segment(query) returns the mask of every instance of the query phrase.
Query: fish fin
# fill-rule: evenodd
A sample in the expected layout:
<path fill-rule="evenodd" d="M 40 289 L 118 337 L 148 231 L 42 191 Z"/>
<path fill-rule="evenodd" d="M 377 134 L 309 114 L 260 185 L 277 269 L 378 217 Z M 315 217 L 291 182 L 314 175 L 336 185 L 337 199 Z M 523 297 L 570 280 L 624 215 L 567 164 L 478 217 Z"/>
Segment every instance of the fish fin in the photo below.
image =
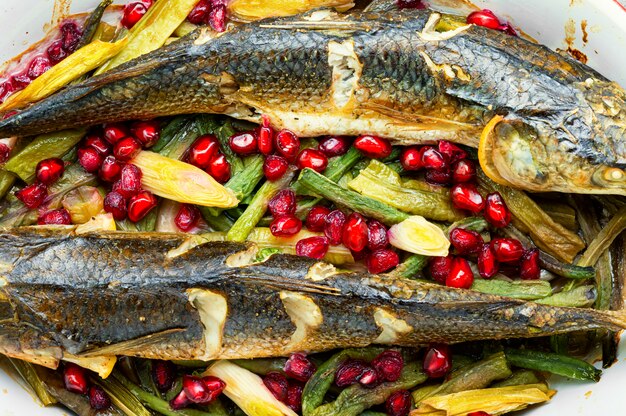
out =
<path fill-rule="evenodd" d="M 329 9 L 320 9 L 300 16 L 300 20 L 283 19 L 274 21 L 270 23 L 261 23 L 258 27 L 265 28 L 295 30 L 309 30 L 332 31 L 344 32 L 367 31 L 371 31 L 380 26 L 374 22 L 357 21 L 345 19 L 335 12 Z"/>
<path fill-rule="evenodd" d="M 187 330 L 185 328 L 173 328 L 130 340 L 104 346 L 93 348 L 79 354 L 78 357 L 84 358 L 104 356 L 123 355 L 131 351 L 134 351 L 153 345 L 159 341 L 168 338 L 170 335 Z"/>

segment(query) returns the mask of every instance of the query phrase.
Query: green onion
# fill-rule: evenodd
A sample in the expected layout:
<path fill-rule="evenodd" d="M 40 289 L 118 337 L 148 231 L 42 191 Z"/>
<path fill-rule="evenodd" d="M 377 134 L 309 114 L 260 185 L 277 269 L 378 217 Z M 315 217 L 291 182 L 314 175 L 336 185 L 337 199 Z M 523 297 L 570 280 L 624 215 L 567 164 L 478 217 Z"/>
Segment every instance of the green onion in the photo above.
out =
<path fill-rule="evenodd" d="M 515 349 L 506 349 L 505 352 L 507 359 L 511 365 L 522 368 L 538 371 L 545 371 L 554 374 L 579 380 L 588 381 L 599 381 L 601 376 L 602 372 L 590 364 L 582 360 L 567 356 L 551 353 L 527 350 Z"/>
<path fill-rule="evenodd" d="M 255 359 L 247 359 L 231 360 L 231 362 L 247 370 L 260 375 L 265 375 L 270 372 L 283 372 L 284 367 L 287 360 L 286 358 L 259 358 Z"/>
<path fill-rule="evenodd" d="M 516 371 L 508 378 L 499 382 L 493 384 L 492 387 L 503 387 L 533 384 L 541 383 L 542 381 L 536 374 L 534 371 L 522 369 Z"/>
<path fill-rule="evenodd" d="M 428 263 L 428 258 L 430 257 L 418 254 L 413 254 L 408 257 L 393 270 L 387 274 L 393 277 L 408 278 L 414 278 L 425 268 Z"/>
<path fill-rule="evenodd" d="M 230 137 L 236 133 L 235 129 L 232 127 L 232 123 L 228 120 L 226 123 L 217 129 L 215 133 L 220 143 L 221 149 L 231 166 L 231 175 L 235 176 L 244 169 L 244 165 L 242 160 L 239 156 L 234 153 L 230 147 Z"/>
<path fill-rule="evenodd" d="M 577 263 L 580 266 L 594 266 L 603 252 L 608 249 L 617 236 L 626 228 L 626 208 L 622 208 L 619 212 L 615 214 L 608 224 L 603 228 L 589 245 L 587 249 Z"/>
<path fill-rule="evenodd" d="M 550 306 L 561 307 L 589 307 L 594 304 L 596 297 L 596 288 L 592 285 L 587 285 L 583 286 L 580 286 L 554 294 L 544 298 L 534 301 L 538 303 Z"/>
<path fill-rule="evenodd" d="M 8 358 L 9 361 L 24 380 L 33 390 L 43 405 L 48 406 L 57 403 L 57 400 L 49 393 L 43 380 L 39 376 L 34 365 L 28 362 L 12 358 Z"/>
<path fill-rule="evenodd" d="M 545 298 L 552 295 L 552 288 L 549 282 L 538 280 L 521 280 L 509 281 L 493 279 L 489 280 L 483 279 L 475 279 L 472 285 L 471 289 L 482 293 L 519 299 L 526 300 L 535 300 Z"/>

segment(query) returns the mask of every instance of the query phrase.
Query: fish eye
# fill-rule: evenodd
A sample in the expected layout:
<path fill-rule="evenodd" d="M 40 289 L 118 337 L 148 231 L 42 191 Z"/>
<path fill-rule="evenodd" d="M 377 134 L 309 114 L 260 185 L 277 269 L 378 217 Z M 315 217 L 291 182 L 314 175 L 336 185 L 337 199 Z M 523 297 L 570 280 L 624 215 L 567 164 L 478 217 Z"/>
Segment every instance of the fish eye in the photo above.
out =
<path fill-rule="evenodd" d="M 592 180 L 597 186 L 612 187 L 624 187 L 626 183 L 626 173 L 623 169 L 616 167 L 603 167 L 593 172 Z"/>
<path fill-rule="evenodd" d="M 603 173 L 602 174 L 604 180 L 608 182 L 623 182 L 626 178 L 626 173 L 622 169 L 614 167 L 610 167 L 610 168 L 605 169 Z"/>

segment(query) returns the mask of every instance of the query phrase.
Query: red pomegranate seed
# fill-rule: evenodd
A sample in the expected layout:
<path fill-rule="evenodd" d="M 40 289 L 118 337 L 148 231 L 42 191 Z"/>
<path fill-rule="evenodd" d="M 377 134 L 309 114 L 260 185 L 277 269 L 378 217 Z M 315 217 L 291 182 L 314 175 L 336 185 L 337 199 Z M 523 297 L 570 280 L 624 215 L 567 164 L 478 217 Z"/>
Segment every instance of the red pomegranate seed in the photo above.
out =
<path fill-rule="evenodd" d="M 67 22 L 60 27 L 61 31 L 62 37 L 61 37 L 63 49 L 68 52 L 73 52 L 76 48 L 82 36 L 82 32 L 79 28 L 76 23 L 72 22 Z"/>
<path fill-rule="evenodd" d="M 52 64 L 56 64 L 60 62 L 68 56 L 68 54 L 63 48 L 63 43 L 60 39 L 50 44 L 46 51 L 49 58 Z"/>
<path fill-rule="evenodd" d="M 65 208 L 48 211 L 41 215 L 38 219 L 38 225 L 71 225 L 71 218 L 69 213 Z"/>
<path fill-rule="evenodd" d="M 428 3 L 427 5 L 424 0 L 397 0 L 396 3 L 399 9 L 424 9 L 428 7 Z"/>
<path fill-rule="evenodd" d="M 31 62 L 28 68 L 27 73 L 28 77 L 33 80 L 37 78 L 50 69 L 52 65 L 50 61 L 47 57 L 41 56 L 36 56 Z"/>
<path fill-rule="evenodd" d="M 263 383 L 274 396 L 278 401 L 285 402 L 287 398 L 288 385 L 288 381 L 286 377 L 281 373 L 274 371 L 268 373 L 263 379 Z"/>
<path fill-rule="evenodd" d="M 7 145 L 3 143 L 0 143 L 0 164 L 4 163 L 8 160 L 11 150 L 11 148 Z"/>
<path fill-rule="evenodd" d="M 99 410 L 103 410 L 109 408 L 111 405 L 111 401 L 107 393 L 98 385 L 94 385 L 89 388 L 89 392 L 88 394 L 89 398 L 89 402 L 92 409 Z"/>
<path fill-rule="evenodd" d="M 230 164 L 226 158 L 224 154 L 220 153 L 214 155 L 211 159 L 208 169 L 208 173 L 218 182 L 222 184 L 227 182 L 231 176 L 231 168 Z"/>
<path fill-rule="evenodd" d="M 466 21 L 469 24 L 473 24 L 484 27 L 492 29 L 499 29 L 500 25 L 500 21 L 491 10 L 483 9 L 484 10 L 476 11 L 471 13 L 467 16 Z"/>
<path fill-rule="evenodd" d="M 525 251 L 521 257 L 520 268 L 520 277 L 525 280 L 534 280 L 539 279 L 540 275 L 540 271 L 539 256 L 540 254 L 538 249 L 534 248 Z"/>
<path fill-rule="evenodd" d="M 472 286 L 474 280 L 474 276 L 471 267 L 469 263 L 466 259 L 459 257 L 454 258 L 450 272 L 445 281 L 445 285 L 449 287 L 457 288 L 468 289 Z"/>
<path fill-rule="evenodd" d="M 490 416 L 492 415 L 488 413 L 483 411 L 478 411 L 474 412 L 471 412 L 466 415 L 468 416 Z"/>
<path fill-rule="evenodd" d="M 452 167 L 452 183 L 461 183 L 473 181 L 476 175 L 476 168 L 474 162 L 468 159 L 463 159 L 454 163 Z"/>
<path fill-rule="evenodd" d="M 277 218 L 276 217 L 295 214 L 296 206 L 296 195 L 292 190 L 288 189 L 283 189 L 270 199 L 268 203 L 268 208 L 273 217 Z"/>
<path fill-rule="evenodd" d="M 65 167 L 63 160 L 56 158 L 49 158 L 51 159 L 46 159 L 39 162 L 36 167 L 36 177 L 38 181 L 44 184 L 49 185 L 57 181 L 64 173 Z"/>
<path fill-rule="evenodd" d="M 83 167 L 84 170 L 90 173 L 93 173 L 99 170 L 101 166 L 103 160 L 103 156 L 95 149 L 91 147 L 84 148 L 79 148 L 77 152 L 79 164 Z"/>
<path fill-rule="evenodd" d="M 15 91 L 15 87 L 10 79 L 4 82 L 0 83 L 0 102 L 4 102 L 8 96 L 9 96 Z M 17 113 L 16 111 L 12 111 L 7 113 L 2 116 L 2 119 L 5 119 Z"/>
<path fill-rule="evenodd" d="M 293 353 L 290 357 L 285 364 L 284 369 L 286 375 L 297 380 L 304 382 L 308 381 L 317 369 L 316 365 L 303 353 Z"/>
<path fill-rule="evenodd" d="M 364 260 L 368 257 L 367 256 L 372 252 L 367 248 L 363 250 L 358 252 L 356 251 L 350 250 L 352 256 L 355 261 L 359 261 Z"/>
<path fill-rule="evenodd" d="M 114 123 L 112 124 L 108 124 L 104 125 L 103 132 L 104 137 L 110 144 L 115 144 L 122 139 L 129 136 L 129 132 L 127 128 L 123 125 L 118 123 Z"/>
<path fill-rule="evenodd" d="M 209 0 L 200 0 L 197 4 L 192 10 L 187 17 L 188 21 L 193 24 L 198 25 L 206 24 L 208 19 L 208 15 L 210 10 L 210 4 Z"/>
<path fill-rule="evenodd" d="M 206 169 L 209 167 L 211 160 L 219 151 L 219 143 L 217 139 L 214 135 L 207 134 L 198 137 L 191 146 L 186 157 L 187 162 L 202 169 Z"/>
<path fill-rule="evenodd" d="M 182 231 L 187 232 L 194 228 L 197 224 L 200 217 L 200 212 L 197 207 L 187 204 L 182 204 L 175 218 L 175 223 L 178 228 Z"/>
<path fill-rule="evenodd" d="M 505 227 L 511 222 L 511 214 L 505 202 L 499 193 L 495 192 L 487 195 L 486 200 L 484 213 L 484 217 L 492 226 L 499 228 Z"/>
<path fill-rule="evenodd" d="M 36 182 L 32 184 L 25 187 L 20 190 L 15 192 L 15 196 L 29 209 L 33 209 L 37 208 L 42 204 L 45 199 L 47 195 L 47 187 L 42 183 Z"/>
<path fill-rule="evenodd" d="M 317 205 L 312 208 L 307 215 L 305 223 L 308 230 L 315 232 L 322 232 L 324 229 L 326 221 L 326 218 L 331 211 L 326 207 Z"/>
<path fill-rule="evenodd" d="M 15 90 L 20 90 L 28 86 L 32 81 L 30 77 L 25 73 L 20 73 L 22 74 L 17 74 L 12 76 L 10 79 L 12 84 L 15 88 Z"/>
<path fill-rule="evenodd" d="M 147 148 L 153 146 L 159 139 L 161 130 L 160 123 L 154 120 L 148 121 L 142 121 L 136 122 L 131 125 L 130 130 L 133 135 L 143 146 Z"/>
<path fill-rule="evenodd" d="M 287 393 L 287 397 L 285 401 L 285 404 L 292 409 L 295 413 L 300 413 L 302 406 L 302 395 L 304 387 L 301 383 L 295 382 L 290 382 L 288 388 Z"/>
<path fill-rule="evenodd" d="M 467 254 L 477 254 L 484 242 L 482 236 L 478 233 L 471 230 L 460 228 L 454 228 L 450 233 L 450 242 L 456 250 L 458 254 L 464 255 Z"/>
<path fill-rule="evenodd" d="M 448 141 L 442 140 L 438 142 L 438 147 L 439 153 L 443 155 L 450 164 L 458 161 L 467 158 L 467 153 L 462 149 L 456 145 Z"/>
<path fill-rule="evenodd" d="M 372 388 L 377 386 L 382 382 L 380 375 L 373 368 L 369 367 L 365 369 L 365 370 L 359 378 L 358 381 L 361 386 L 368 388 Z"/>
<path fill-rule="evenodd" d="M 104 202 L 104 210 L 112 215 L 115 220 L 120 221 L 125 219 L 127 215 L 127 201 L 119 192 L 113 191 L 106 195 Z"/>
<path fill-rule="evenodd" d="M 416 147 L 406 147 L 402 152 L 400 158 L 400 162 L 403 168 L 408 171 L 416 171 L 422 168 L 422 157 L 420 149 Z"/>
<path fill-rule="evenodd" d="M 114 186 L 113 190 L 118 192 L 125 198 L 129 198 L 137 194 L 141 190 L 142 184 L 141 185 L 142 174 L 141 170 L 135 165 L 131 164 L 126 164 L 121 170 L 119 182 L 118 180 Z"/>
<path fill-rule="evenodd" d="M 256 153 L 258 149 L 257 138 L 253 132 L 240 132 L 242 133 L 237 133 L 230 137 L 229 142 L 230 147 L 236 154 L 245 155 Z"/>
<path fill-rule="evenodd" d="M 430 273 L 432 278 L 439 283 L 444 284 L 452 268 L 453 258 L 451 255 L 446 257 L 434 257 L 430 259 L 429 264 Z"/>
<path fill-rule="evenodd" d="M 420 150 L 421 156 L 421 166 L 427 169 L 438 170 L 442 170 L 447 169 L 448 165 L 445 157 L 437 150 L 431 146 L 425 146 Z"/>
<path fill-rule="evenodd" d="M 121 22 L 122 25 L 127 28 L 130 29 L 144 16 L 147 11 L 147 7 L 139 1 L 134 3 L 130 3 L 125 6 L 123 10 L 123 16 Z"/>
<path fill-rule="evenodd" d="M 387 399 L 385 403 L 385 408 L 388 416 L 407 416 L 411 410 L 412 402 L 412 397 L 409 391 L 405 390 L 400 390 L 391 394 Z"/>
<path fill-rule="evenodd" d="M 431 378 L 438 378 L 443 377 L 449 373 L 452 367 L 452 356 L 449 347 L 444 344 L 432 344 L 428 349 L 425 355 L 423 363 L 423 369 L 426 375 Z"/>
<path fill-rule="evenodd" d="M 169 403 L 171 408 L 174 410 L 179 410 L 188 407 L 191 403 L 191 402 L 186 395 L 184 390 L 182 390 L 172 399 L 171 399 Z"/>
<path fill-rule="evenodd" d="M 209 13 L 209 17 L 208 20 L 210 25 L 215 31 L 220 32 L 224 32 L 226 27 L 226 20 L 227 10 L 225 4 L 216 4 L 217 2 L 212 4 L 212 8 Z"/>
<path fill-rule="evenodd" d="M 83 147 L 91 147 L 98 151 L 103 157 L 109 155 L 111 152 L 111 147 L 108 142 L 99 136 L 94 134 L 89 134 L 85 139 L 83 143 Z"/>
<path fill-rule="evenodd" d="M 83 394 L 87 394 L 89 385 L 87 375 L 85 369 L 77 365 L 72 363 L 66 362 L 64 368 L 64 383 L 66 390 L 74 393 Z"/>
<path fill-rule="evenodd" d="M 495 254 L 491 248 L 491 244 L 485 243 L 481 248 L 478 254 L 477 263 L 479 274 L 482 278 L 489 279 L 499 272 L 499 265 L 496 259 Z"/>
<path fill-rule="evenodd" d="M 275 141 L 275 146 L 279 154 L 286 158 L 287 160 L 291 162 L 295 161 L 299 151 L 300 147 L 300 141 L 298 137 L 292 132 L 288 130 L 282 130 L 277 133 Z"/>
<path fill-rule="evenodd" d="M 404 361 L 402 355 L 399 351 L 391 350 L 386 350 L 377 356 L 371 363 L 372 366 L 381 377 L 383 381 L 392 382 L 397 381 L 400 377 L 404 365 Z"/>
<path fill-rule="evenodd" d="M 342 239 L 342 234 L 344 225 L 346 221 L 346 217 L 344 213 L 339 210 L 334 210 L 327 215 L 325 221 L 324 230 L 324 234 L 328 237 L 330 245 L 337 245 L 341 243 Z"/>
<path fill-rule="evenodd" d="M 370 135 L 361 135 L 354 141 L 353 146 L 367 157 L 377 159 L 385 158 L 391 154 L 392 148 L 390 142 L 386 139 Z"/>
<path fill-rule="evenodd" d="M 144 218 L 151 210 L 155 208 L 157 204 L 157 199 L 151 192 L 143 190 L 129 199 L 128 206 L 128 216 L 129 220 L 133 222 L 137 222 Z"/>
<path fill-rule="evenodd" d="M 296 217 L 292 215 L 286 215 L 275 218 L 270 225 L 270 230 L 273 236 L 291 236 L 298 233 L 302 229 L 302 224 L 301 220 Z"/>
<path fill-rule="evenodd" d="M 99 177 L 103 180 L 107 182 L 114 182 L 118 180 L 120 176 L 123 164 L 117 160 L 114 156 L 107 156 L 102 163 L 100 169 L 99 173 Z"/>
<path fill-rule="evenodd" d="M 210 398 L 209 396 L 208 402 L 212 401 L 216 398 L 223 392 L 226 387 L 226 383 L 218 377 L 212 376 L 203 376 L 202 380 L 206 386 L 210 393 Z"/>
<path fill-rule="evenodd" d="M 386 228 L 383 224 L 376 220 L 370 220 L 368 224 L 368 242 L 367 247 L 372 251 L 385 248 L 388 246 L 389 242 Z"/>
<path fill-rule="evenodd" d="M 275 181 L 281 178 L 285 174 L 289 167 L 289 163 L 286 159 L 281 156 L 274 155 L 270 155 L 265 159 L 263 167 L 264 174 L 269 181 Z"/>
<path fill-rule="evenodd" d="M 314 236 L 299 240 L 296 245 L 296 255 L 317 259 L 321 259 L 327 254 L 329 247 L 329 241 L 327 237 L 321 236 Z"/>
<path fill-rule="evenodd" d="M 211 392 L 208 388 L 204 381 L 199 377 L 188 375 L 184 375 L 182 383 L 183 383 L 183 390 L 185 394 L 190 401 L 194 403 L 206 403 L 210 400 Z"/>
<path fill-rule="evenodd" d="M 256 131 L 257 141 L 258 148 L 261 153 L 265 155 L 269 155 L 273 152 L 274 148 L 274 140 L 275 132 L 271 126 L 269 117 L 265 115 L 262 116 L 263 121 L 262 125 L 258 127 Z"/>
<path fill-rule="evenodd" d="M 501 25 L 497 28 L 500 31 L 504 32 L 509 35 L 514 36 L 518 36 L 517 32 L 509 22 L 506 23 Z"/>
<path fill-rule="evenodd" d="M 510 238 L 496 238 L 491 241 L 491 247 L 494 253 L 496 258 L 499 262 L 508 263 L 514 263 L 520 260 L 524 252 L 524 249 L 522 245 L 518 240 Z"/>
<path fill-rule="evenodd" d="M 323 154 L 329 158 L 342 155 L 346 153 L 350 146 L 350 142 L 348 138 L 341 136 L 330 136 L 323 139 L 319 142 L 318 148 Z"/>
<path fill-rule="evenodd" d="M 452 180 L 452 173 L 448 170 L 428 170 L 425 174 L 425 178 L 427 182 L 434 185 L 444 186 L 450 184 Z"/>
<path fill-rule="evenodd" d="M 175 370 L 174 366 L 170 361 L 158 360 L 153 360 L 151 366 L 151 375 L 154 383 L 157 388 L 160 392 L 165 392 L 169 390 L 173 385 L 175 378 Z"/>
<path fill-rule="evenodd" d="M 380 249 L 370 253 L 366 259 L 366 264 L 369 272 L 375 274 L 382 273 L 396 267 L 399 263 L 399 257 L 397 253 L 389 249 Z"/>
<path fill-rule="evenodd" d="M 309 168 L 321 173 L 325 170 L 328 164 L 328 159 L 321 151 L 313 149 L 305 149 L 298 155 L 297 165 L 299 169 Z"/>
<path fill-rule="evenodd" d="M 346 387 L 355 383 L 360 379 L 362 375 L 369 367 L 366 362 L 361 360 L 349 359 L 340 364 L 335 374 L 335 384 L 339 387 Z"/>
<path fill-rule="evenodd" d="M 364 217 L 357 213 L 351 213 L 348 217 L 344 225 L 342 235 L 342 243 L 348 248 L 353 251 L 360 252 L 367 246 L 368 240 L 368 227 Z"/>
<path fill-rule="evenodd" d="M 478 191 L 475 185 L 468 183 L 461 183 L 453 186 L 451 190 L 451 199 L 454 207 L 460 209 L 467 210 L 477 215 L 485 206 L 485 202 L 482 196 Z"/>
<path fill-rule="evenodd" d="M 118 160 L 125 162 L 129 161 L 135 157 L 140 152 L 142 148 L 141 143 L 132 137 L 126 137 L 117 142 L 114 146 L 113 153 Z"/>

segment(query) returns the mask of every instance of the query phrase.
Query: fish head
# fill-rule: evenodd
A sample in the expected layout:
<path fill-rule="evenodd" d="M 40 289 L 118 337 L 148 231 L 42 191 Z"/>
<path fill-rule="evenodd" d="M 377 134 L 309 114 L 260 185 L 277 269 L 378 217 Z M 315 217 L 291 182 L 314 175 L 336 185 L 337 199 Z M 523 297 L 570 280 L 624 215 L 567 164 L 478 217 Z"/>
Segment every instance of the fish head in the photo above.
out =
<path fill-rule="evenodd" d="M 626 195 L 626 93 L 618 84 L 606 81 L 588 79 L 577 84 L 579 99 L 575 107 L 562 109 L 552 114 L 512 114 L 494 116 L 482 132 L 479 147 L 479 159 L 482 168 L 491 179 L 503 185 L 535 192 L 560 192 L 590 194 L 611 194 Z"/>

